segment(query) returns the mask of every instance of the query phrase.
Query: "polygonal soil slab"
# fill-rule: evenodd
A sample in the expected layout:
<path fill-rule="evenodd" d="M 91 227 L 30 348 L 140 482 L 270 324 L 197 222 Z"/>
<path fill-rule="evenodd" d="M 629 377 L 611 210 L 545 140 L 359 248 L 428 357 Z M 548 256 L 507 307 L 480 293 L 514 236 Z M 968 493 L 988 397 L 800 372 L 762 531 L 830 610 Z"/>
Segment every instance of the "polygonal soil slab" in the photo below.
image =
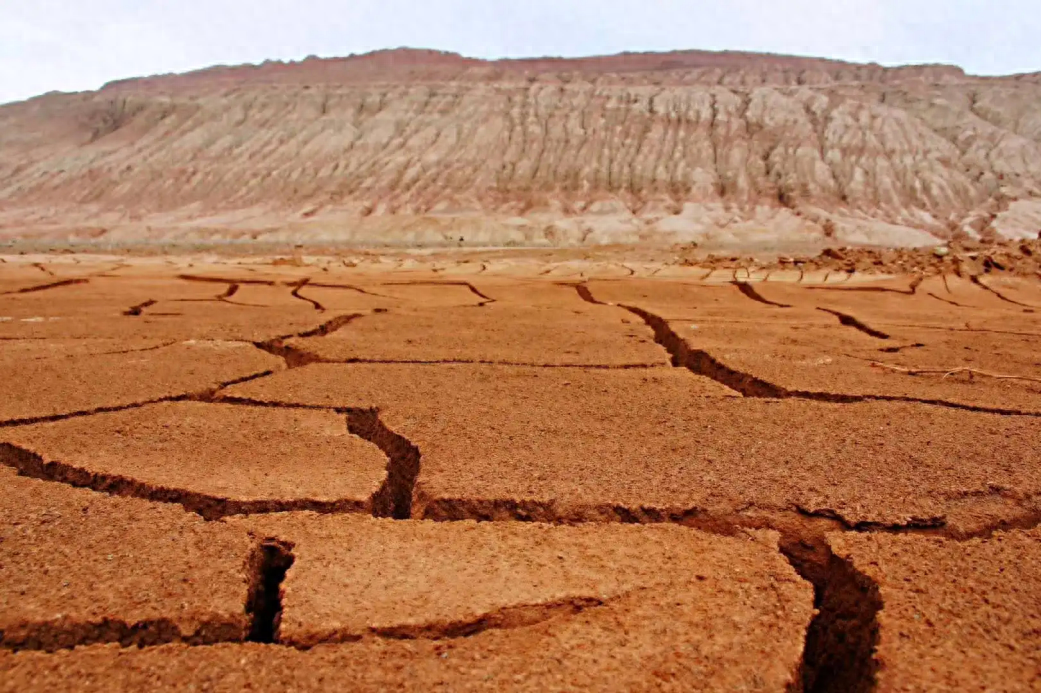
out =
<path fill-rule="evenodd" d="M 159 399 L 205 392 L 226 383 L 281 369 L 285 366 L 280 359 L 242 342 L 185 342 L 154 349 L 138 349 L 139 342 L 127 342 L 128 353 L 115 352 L 92 355 L 63 356 L 55 354 L 45 341 L 40 341 L 38 349 L 22 341 L 17 349 L 8 351 L 0 347 L 0 421 L 23 421 L 140 403 Z"/>
<path fill-rule="evenodd" d="M 1036 279 L 1027 279 L 1015 277 L 998 275 L 978 278 L 979 287 L 992 293 L 1002 301 L 1019 307 L 1036 309 L 1041 312 L 1041 282 Z"/>
<path fill-rule="evenodd" d="M 828 539 L 835 553 L 877 584 L 882 607 L 877 616 L 879 629 L 876 655 L 879 691 L 1037 690 L 1041 685 L 1041 530 L 998 532 L 988 539 L 957 542 L 936 538 L 883 535 L 830 535 Z"/>
<path fill-rule="evenodd" d="M 796 307 L 780 300 L 776 306 L 765 302 L 760 293 L 763 284 L 732 283 L 712 285 L 661 280 L 633 280 L 623 281 L 591 281 L 585 284 L 594 300 L 621 306 L 634 306 L 669 320 L 687 320 L 695 322 L 793 322 L 813 324 L 834 324 L 835 318 L 809 307 Z"/>
<path fill-rule="evenodd" d="M 137 317 L 129 318 L 140 333 L 158 337 L 203 340 L 234 340 L 250 342 L 261 342 L 295 335 L 315 329 L 339 316 L 336 312 L 318 312 L 306 302 L 297 300 L 293 305 L 267 307 L 232 303 L 223 301 L 181 302 L 161 301 L 145 310 Z"/>
<path fill-rule="evenodd" d="M 53 357 L 66 357 L 125 354 L 141 351 L 155 350 L 165 346 L 172 346 L 176 341 L 156 339 L 128 339 L 94 338 L 70 339 L 55 338 L 51 339 L 10 339 L 0 340 L 0 363 L 8 362 L 44 360 Z"/>
<path fill-rule="evenodd" d="M 290 545 L 294 560 L 282 584 L 282 611 L 279 641 L 300 646 L 366 640 L 375 637 L 416 640 L 441 639 L 449 657 L 497 659 L 498 667 L 483 666 L 480 674 L 525 664 L 543 686 L 560 676 L 577 684 L 584 677 L 613 689 L 615 676 L 631 685 L 661 679 L 681 687 L 699 681 L 698 688 L 740 688 L 758 680 L 764 690 L 782 690 L 797 674 L 804 633 L 812 613 L 812 592 L 777 551 L 775 533 L 724 538 L 672 526 L 597 526 L 567 527 L 514 523 L 423 523 L 295 514 L 245 518 L 233 522 L 251 528 L 257 538 L 273 538 Z M 371 669 L 380 666 L 362 655 L 368 648 L 359 648 L 358 659 Z M 454 680 L 454 687 L 473 681 L 473 672 Z"/>
<path fill-rule="evenodd" d="M 244 639 L 250 627 L 246 610 L 251 544 L 245 533 L 185 513 L 181 509 L 133 499 L 122 499 L 18 476 L 10 469 L 0 469 L 0 602 L 0 645 L 5 648 L 52 649 L 94 642 L 149 644 L 184 640 L 198 643 Z"/>
<path fill-rule="evenodd" d="M 1041 436 L 1035 417 L 984 414 L 920 404 L 877 402 L 848 404 L 724 397 L 717 385 L 681 369 L 621 370 L 519 368 L 467 365 L 344 365 L 316 364 L 231 388 L 228 394 L 262 400 L 328 406 L 379 407 L 382 422 L 420 449 L 421 461 L 412 516 L 440 519 L 645 520 L 673 519 L 692 522 L 749 518 L 762 513 L 798 511 L 838 518 L 850 525 L 946 525 L 968 531 L 1004 515 L 1033 512 L 1032 498 L 1041 488 L 1041 471 L 1034 461 Z M 1007 492 L 1001 503 L 983 508 L 978 498 L 996 488 Z"/>
<path fill-rule="evenodd" d="M 0 296 L 0 336 L 11 338 L 91 338 L 185 340 L 190 339 L 264 341 L 308 331 L 336 316 L 335 312 L 318 312 L 312 303 L 292 295 L 293 287 L 283 285 L 233 284 L 183 281 L 175 277 L 158 277 L 151 280 L 96 278 L 85 284 L 70 285 L 34 293 Z"/>
<path fill-rule="evenodd" d="M 168 277 L 156 277 L 151 279 L 115 279 L 103 278 L 51 281 L 23 293 L 0 295 L 0 336 L 12 338 L 145 338 L 154 336 L 141 331 L 139 326 L 127 313 L 158 298 L 204 300 L 217 291 L 214 287 L 187 284 Z"/>
<path fill-rule="evenodd" d="M 675 320 L 667 324 L 691 352 L 705 352 L 719 364 L 736 372 L 735 382 L 742 374 L 789 392 L 820 393 L 837 397 L 866 397 L 900 398 L 947 403 L 1004 412 L 1041 413 L 1041 359 L 1037 352 L 1041 339 L 1015 335 L 922 330 L 905 328 L 888 339 L 877 339 L 851 328 L 766 324 L 757 325 L 715 324 L 692 325 Z M 695 355 L 692 364 L 703 363 Z M 987 374 L 1022 377 L 992 377 Z M 760 394 L 770 394 L 766 387 Z"/>
<path fill-rule="evenodd" d="M 494 304 L 484 307 L 448 308 L 425 312 L 393 312 L 369 315 L 356 319 L 348 328 L 323 337 L 290 340 L 287 345 L 323 360 L 334 361 L 376 361 L 421 362 L 446 361 L 568 365 L 663 365 L 668 363 L 667 354 L 653 342 L 653 335 L 639 319 L 620 310 L 589 305 L 583 310 L 505 308 Z"/>
<path fill-rule="evenodd" d="M 296 293 L 300 296 L 314 301 L 325 309 L 346 312 L 398 309 L 432 309 L 457 306 L 476 306 L 488 301 L 464 282 L 439 280 L 409 282 L 361 281 L 340 283 L 319 279 L 300 288 Z"/>
<path fill-rule="evenodd" d="M 180 402 L 156 404 L 130 410 L 11 429 L 0 435 L 0 460 L 28 473 L 62 479 L 74 484 L 129 495 L 182 504 L 189 509 L 211 518 L 229 514 L 299 509 L 345 512 L 371 512 L 379 502 L 376 496 L 385 479 L 386 458 L 377 447 L 347 432 L 345 417 L 330 412 Z"/>
<path fill-rule="evenodd" d="M 481 277 L 472 279 L 471 283 L 484 294 L 494 299 L 500 307 L 545 307 L 575 310 L 584 310 L 590 304 L 582 298 L 575 288 L 579 282 L 543 279 L 527 280 L 508 279 L 500 277 Z"/>
<path fill-rule="evenodd" d="M 767 300 L 792 305 L 801 309 L 823 308 L 846 313 L 874 326 L 908 326 L 957 329 L 969 328 L 1041 334 L 1041 315 L 1027 307 L 1004 301 L 980 284 L 954 276 L 927 278 L 909 288 L 893 289 L 891 284 L 867 284 L 858 286 L 804 287 L 769 283 L 755 286 L 758 293 Z"/>

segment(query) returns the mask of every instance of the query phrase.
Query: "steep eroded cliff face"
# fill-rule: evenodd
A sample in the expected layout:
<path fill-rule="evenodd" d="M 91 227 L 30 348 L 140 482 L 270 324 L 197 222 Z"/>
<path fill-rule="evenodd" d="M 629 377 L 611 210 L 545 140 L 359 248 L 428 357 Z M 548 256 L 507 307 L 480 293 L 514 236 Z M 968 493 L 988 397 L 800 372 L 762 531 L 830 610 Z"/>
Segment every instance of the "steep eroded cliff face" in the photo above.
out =
<path fill-rule="evenodd" d="M 1035 75 L 979 79 L 947 66 L 891 68 L 808 59 L 733 53 L 632 54 L 594 59 L 484 62 L 430 51 L 392 51 L 341 59 L 227 68 L 116 83 L 94 93 L 54 94 L 0 108 L 0 233 L 6 236 L 102 237 L 114 240 L 224 238 L 298 239 L 383 244 L 554 244 L 728 240 L 744 243 L 832 239 L 839 243 L 922 245 L 957 236 L 1036 237 L 1041 229 L 1041 81 Z"/>

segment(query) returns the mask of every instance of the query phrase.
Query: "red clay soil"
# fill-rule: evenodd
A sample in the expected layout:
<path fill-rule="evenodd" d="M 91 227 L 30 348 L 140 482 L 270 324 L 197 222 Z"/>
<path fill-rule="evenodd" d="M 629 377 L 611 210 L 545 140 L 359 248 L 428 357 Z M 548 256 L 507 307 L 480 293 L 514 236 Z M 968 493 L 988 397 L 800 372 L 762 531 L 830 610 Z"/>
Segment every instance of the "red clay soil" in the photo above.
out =
<path fill-rule="evenodd" d="M 576 292 L 576 287 L 581 284 L 581 280 L 551 280 L 536 277 L 526 281 L 494 276 L 482 276 L 469 279 L 469 283 L 504 307 L 522 307 L 555 308 L 581 311 L 588 307 L 588 303 Z"/>
<path fill-rule="evenodd" d="M 140 349 L 137 342 L 126 343 L 126 353 L 115 352 L 97 355 L 69 356 L 53 355 L 45 340 L 40 340 L 37 358 L 27 356 L 34 350 L 23 343 L 14 352 L 0 346 L 0 422 L 26 421 L 125 406 L 168 398 L 202 394 L 218 388 L 224 384 L 279 370 L 285 366 L 280 359 L 241 342 L 183 342 L 150 350 Z"/>
<path fill-rule="evenodd" d="M 1038 687 L 1036 549 L 1041 543 L 1041 446 L 1038 282 L 1025 279 L 1026 253 L 1006 270 L 996 247 L 990 256 L 954 246 L 950 261 L 926 252 L 876 257 L 882 269 L 932 257 L 935 275 L 869 276 L 845 271 L 846 253 L 769 269 L 726 259 L 687 268 L 644 251 L 556 252 L 542 260 L 506 250 L 479 255 L 343 252 L 321 258 L 107 258 L 0 256 L 0 289 L 29 290 L 0 296 L 0 690 L 162 690 L 495 689 L 870 691 Z M 314 363 L 320 358 L 380 363 Z"/>
<path fill-rule="evenodd" d="M 121 686 L 208 683 L 221 690 L 242 681 L 240 671 L 250 669 L 250 688 L 314 690 L 348 682 L 351 690 L 433 687 L 496 690 L 594 689 L 599 690 L 671 689 L 785 691 L 798 680 L 804 634 L 812 615 L 812 591 L 778 553 L 775 533 L 722 538 L 674 527 L 556 527 L 514 524 L 444 524 L 354 520 L 294 514 L 240 522 L 262 536 L 276 537 L 292 546 L 293 561 L 283 584 L 280 642 L 299 645 L 330 641 L 347 643 L 299 652 L 286 648 L 259 651 L 244 646 L 212 648 L 189 653 L 170 647 L 133 653 L 102 648 L 83 649 L 45 659 L 21 654 L 0 661 L 8 677 L 32 689 L 74 680 L 120 681 Z M 146 667 L 156 678 L 141 677 Z"/>
<path fill-rule="evenodd" d="M 283 583 L 280 641 L 302 647 L 374 636 L 414 639 L 462 637 L 488 630 L 508 630 L 547 621 L 563 622 L 587 610 L 595 623 L 597 610 L 620 603 L 613 618 L 681 598 L 698 613 L 683 613 L 688 648 L 698 640 L 708 641 L 697 649 L 714 649 L 710 642 L 773 633 L 782 654 L 775 662 L 777 683 L 793 671 L 800 652 L 799 636 L 809 622 L 809 591 L 776 550 L 777 535 L 734 538 L 716 537 L 677 527 L 584 526 L 571 528 L 519 523 L 413 523 L 293 514 L 241 520 L 258 538 L 270 537 L 291 545 L 294 560 Z M 739 634 L 716 618 L 723 613 L 758 624 Z"/>
<path fill-rule="evenodd" d="M 755 261 L 750 258 L 735 256 L 707 256 L 690 249 L 681 252 L 683 262 L 716 269 L 742 269 L 753 266 L 765 271 L 796 270 L 807 272 L 824 271 L 870 274 L 889 273 L 907 275 L 938 275 L 947 273 L 967 276 L 995 272 L 1035 280 L 1041 270 L 1041 240 L 1028 239 L 1018 240 L 1005 239 L 982 243 L 971 241 L 956 241 L 946 244 L 947 252 L 938 254 L 934 247 L 910 248 L 874 248 L 856 247 L 826 248 L 815 256 L 781 256 L 768 261 Z"/>
<path fill-rule="evenodd" d="M 1032 498 L 1041 488 L 1041 473 L 1034 461 L 1041 434 L 1036 417 L 984 414 L 920 404 L 877 402 L 846 404 L 728 397 L 683 369 L 617 371 L 486 366 L 346 365 L 312 365 L 228 389 L 229 396 L 321 406 L 377 407 L 386 426 L 418 447 L 422 457 L 412 514 L 433 519 L 672 520 L 713 525 L 722 520 L 754 523 L 757 513 L 806 513 L 840 519 L 849 526 L 944 526 L 952 532 L 972 532 L 994 520 L 990 509 L 978 510 L 971 499 L 1000 488 L 1009 494 L 1009 511 L 1016 515 L 1036 512 Z"/>
<path fill-rule="evenodd" d="M 18 476 L 10 469 L 0 469 L 0 544 L 4 548 L 0 566 L 0 647 L 10 649 L 54 649 L 99 642 L 145 645 L 179 641 L 202 643 L 244 639 L 250 627 L 244 606 L 250 582 L 249 567 L 252 546 L 245 533 L 200 519 L 177 508 L 130 499 L 121 499 Z"/>
<path fill-rule="evenodd" d="M 1023 281 L 1015 278 L 1002 275 L 980 277 L 976 285 L 997 296 L 1006 303 L 1035 309 L 1041 313 L 1041 285 L 1035 281 Z"/>
<path fill-rule="evenodd" d="M 853 286 L 837 286 L 801 287 L 797 285 L 768 283 L 754 284 L 753 288 L 765 299 L 793 305 L 800 309 L 824 309 L 853 316 L 870 325 L 928 328 L 967 329 L 1032 333 L 1041 338 L 1041 307 L 1037 310 L 1005 300 L 974 283 L 954 276 L 924 279 L 911 293 L 888 288 L 887 283 L 864 282 Z M 1016 279 L 1016 286 L 1032 286 L 1027 282 Z M 885 299 L 880 301 L 880 294 L 886 294 Z"/>
<path fill-rule="evenodd" d="M 332 512 L 373 512 L 377 494 L 385 481 L 387 459 L 376 446 L 347 432 L 346 417 L 331 412 L 234 406 L 191 402 L 153 404 L 141 408 L 0 431 L 0 461 L 34 475 L 121 494 L 180 504 L 209 518 L 239 513 L 310 509 Z"/>
<path fill-rule="evenodd" d="M 1035 350 L 1041 338 L 980 332 L 959 332 L 902 327 L 881 339 L 857 329 L 838 325 L 825 327 L 798 324 L 696 323 L 674 320 L 666 325 L 683 342 L 684 360 L 694 368 L 711 369 L 710 360 L 737 373 L 732 378 L 751 377 L 789 393 L 806 393 L 826 399 L 875 397 L 944 402 L 964 407 L 1041 414 L 1041 363 Z M 1024 379 L 1002 379 L 960 371 L 967 368 L 1004 376 L 1020 376 Z M 756 390 L 753 383 L 745 383 L 748 393 Z"/>
<path fill-rule="evenodd" d="M 320 305 L 327 310 L 343 312 L 368 312 L 376 310 L 397 310 L 415 308 L 434 310 L 447 307 L 476 306 L 489 300 L 481 296 L 478 290 L 462 279 L 442 278 L 435 277 L 410 280 L 403 278 L 395 280 L 385 277 L 374 279 L 355 277 L 326 277 L 322 276 L 299 288 L 297 295 Z"/>
<path fill-rule="evenodd" d="M 833 324 L 835 319 L 810 307 L 781 307 L 768 304 L 750 297 L 742 292 L 741 287 L 730 282 L 711 285 L 706 284 L 647 279 L 626 281 L 592 281 L 585 284 L 595 300 L 621 307 L 626 306 L 638 307 L 668 320 L 690 320 L 698 323 L 707 321 L 765 323 L 786 323 Z M 761 284 L 750 285 L 758 292 Z"/>
<path fill-rule="evenodd" d="M 185 301 L 157 300 L 140 295 L 109 299 L 101 306 L 86 305 L 78 300 L 51 304 L 43 310 L 38 307 L 16 313 L 0 303 L 0 316 L 12 318 L 0 323 L 0 337 L 25 339 L 84 338 L 187 340 L 215 340 L 264 341 L 309 330 L 336 316 L 336 313 L 319 313 L 307 302 L 298 300 L 290 307 L 271 307 L 238 305 L 219 300 L 215 297 Z"/>
<path fill-rule="evenodd" d="M 118 339 L 104 338 L 56 339 L 15 339 L 3 340 L 2 351 L 2 360 L 16 362 L 20 360 L 29 361 L 45 360 L 57 357 L 73 357 L 121 354 L 155 350 L 165 346 L 172 346 L 174 341 L 158 339 Z"/>
<path fill-rule="evenodd" d="M 542 365 L 595 365 L 608 366 L 665 365 L 668 357 L 654 342 L 653 334 L 639 319 L 620 310 L 590 305 L 581 310 L 541 309 L 503 307 L 493 304 L 483 307 L 444 308 L 433 311 L 390 312 L 364 316 L 351 323 L 349 328 L 325 337 L 290 340 L 287 345 L 318 359 L 335 362 L 366 361 L 423 362 L 442 361 L 491 362 Z"/>
<path fill-rule="evenodd" d="M 989 539 L 955 542 L 934 538 L 884 535 L 828 535 L 835 554 L 848 562 L 877 585 L 882 607 L 877 616 L 878 691 L 1038 690 L 1041 686 L 1041 531 L 997 532 Z"/>

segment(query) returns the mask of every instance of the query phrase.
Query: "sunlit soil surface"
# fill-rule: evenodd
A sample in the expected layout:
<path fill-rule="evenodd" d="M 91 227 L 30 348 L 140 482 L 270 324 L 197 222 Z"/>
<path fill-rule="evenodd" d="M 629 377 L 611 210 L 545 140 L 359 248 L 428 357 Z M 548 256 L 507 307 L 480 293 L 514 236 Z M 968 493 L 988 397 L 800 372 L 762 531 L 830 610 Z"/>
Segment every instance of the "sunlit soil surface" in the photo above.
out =
<path fill-rule="evenodd" d="M 6 256 L 0 264 L 0 691 L 69 690 L 755 690 L 759 691 L 1024 690 L 1041 687 L 1041 280 L 1003 275 L 842 275 L 804 271 L 744 272 L 617 263 L 476 261 L 400 263 L 64 256 Z"/>

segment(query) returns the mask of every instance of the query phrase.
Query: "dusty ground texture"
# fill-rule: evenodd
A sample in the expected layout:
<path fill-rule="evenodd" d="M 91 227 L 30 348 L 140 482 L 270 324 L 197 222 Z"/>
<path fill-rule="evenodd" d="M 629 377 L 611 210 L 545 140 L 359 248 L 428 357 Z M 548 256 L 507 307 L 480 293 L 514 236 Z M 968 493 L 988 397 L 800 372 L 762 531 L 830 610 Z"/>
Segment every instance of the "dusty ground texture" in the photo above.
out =
<path fill-rule="evenodd" d="M 1020 269 L 936 263 L 912 273 L 759 266 L 490 255 L 486 257 L 291 257 L 7 255 L 0 261 L 0 690 L 306 690 L 351 689 L 897 691 L 1038 689 L 1041 534 L 1041 282 Z"/>

